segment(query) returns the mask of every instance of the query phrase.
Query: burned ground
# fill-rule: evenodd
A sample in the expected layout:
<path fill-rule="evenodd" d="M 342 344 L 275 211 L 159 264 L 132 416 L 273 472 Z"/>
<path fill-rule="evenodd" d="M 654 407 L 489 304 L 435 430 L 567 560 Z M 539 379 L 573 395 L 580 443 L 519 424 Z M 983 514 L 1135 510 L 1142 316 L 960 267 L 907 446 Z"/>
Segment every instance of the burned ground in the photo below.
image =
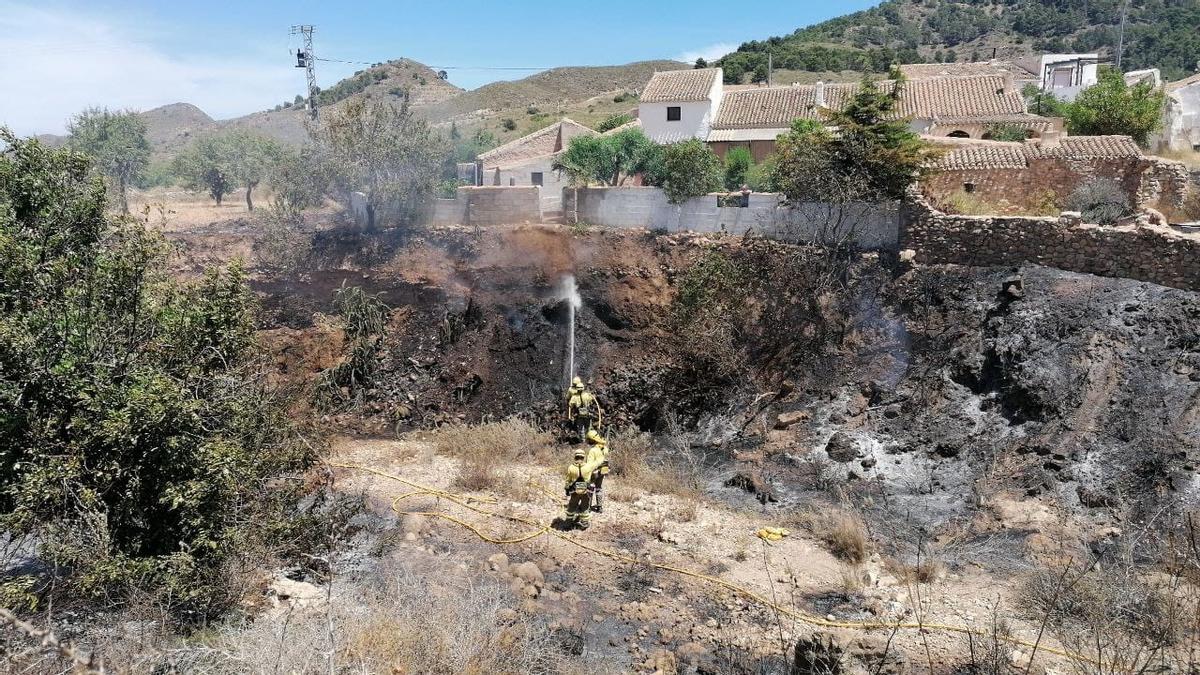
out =
<path fill-rule="evenodd" d="M 682 432 L 707 465 L 724 474 L 747 473 L 777 493 L 776 509 L 828 496 L 831 479 L 847 487 L 850 497 L 908 513 L 913 529 L 933 533 L 981 506 L 984 491 L 1014 490 L 1026 499 L 1047 500 L 1079 513 L 1096 526 L 1192 502 L 1200 400 L 1200 296 L 1143 283 L 1073 274 L 1044 268 L 1000 269 L 913 266 L 873 254 L 834 258 L 819 250 L 756 240 L 603 232 L 572 234 L 564 229 L 531 227 L 482 232 L 447 227 L 369 247 L 354 237 L 330 240 L 306 282 L 259 280 L 267 304 L 291 330 L 311 330 L 313 311 L 329 312 L 328 293 L 342 283 L 362 286 L 393 308 L 376 381 L 362 395 L 362 406 L 332 411 L 333 419 L 356 433 L 382 433 L 518 415 L 552 428 L 565 379 L 566 307 L 559 293 L 563 276 L 574 273 L 584 303 L 577 316 L 576 370 L 595 384 L 613 429 L 633 425 L 654 433 Z"/>

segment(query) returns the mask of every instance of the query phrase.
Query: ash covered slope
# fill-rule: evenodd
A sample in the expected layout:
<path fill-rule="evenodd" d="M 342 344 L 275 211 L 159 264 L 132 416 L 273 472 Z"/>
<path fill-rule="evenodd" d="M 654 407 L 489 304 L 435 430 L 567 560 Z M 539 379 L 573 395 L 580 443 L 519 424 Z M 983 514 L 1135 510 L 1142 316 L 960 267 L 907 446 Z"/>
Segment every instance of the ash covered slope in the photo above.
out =
<path fill-rule="evenodd" d="M 1193 456 L 1200 439 L 1200 295 L 1142 283 L 1031 267 L 1020 270 L 1022 297 L 1003 291 L 1012 270 L 946 266 L 909 268 L 868 255 L 836 262 L 818 250 L 760 241 L 602 232 L 576 236 L 547 227 L 502 231 L 436 230 L 386 253 L 384 265 L 330 256 L 338 268 L 315 273 L 310 301 L 292 289 L 277 304 L 313 303 L 308 309 L 275 307 L 280 313 L 303 317 L 349 274 L 395 307 L 378 381 L 368 394 L 367 423 L 347 412 L 346 425 L 385 432 L 400 418 L 402 429 L 520 414 L 554 424 L 564 377 L 565 309 L 555 294 L 563 275 L 574 272 L 583 297 L 576 338 L 579 373 L 593 378 L 615 428 L 633 424 L 652 431 L 683 425 L 693 444 L 729 460 L 740 457 L 769 472 L 781 493 L 816 490 L 813 468 L 849 479 L 861 492 L 907 502 L 937 524 L 979 506 L 980 480 L 1024 498 L 1044 498 L 1103 520 L 1106 514 L 1158 503 L 1158 495 L 1189 502 L 1193 497 Z"/>

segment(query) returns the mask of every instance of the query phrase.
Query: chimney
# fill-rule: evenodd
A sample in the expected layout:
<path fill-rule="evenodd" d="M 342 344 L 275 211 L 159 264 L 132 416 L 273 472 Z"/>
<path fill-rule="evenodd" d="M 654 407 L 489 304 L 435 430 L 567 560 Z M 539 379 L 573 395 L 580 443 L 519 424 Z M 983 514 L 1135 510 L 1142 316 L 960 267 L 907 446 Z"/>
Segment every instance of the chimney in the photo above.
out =
<path fill-rule="evenodd" d="M 826 107 L 825 90 L 825 85 L 823 81 L 819 81 L 815 84 L 814 91 L 815 107 L 822 108 Z"/>
<path fill-rule="evenodd" d="M 1061 147 L 1062 132 L 1057 130 L 1047 130 L 1042 133 L 1039 142 L 1040 146 L 1047 149 Z"/>

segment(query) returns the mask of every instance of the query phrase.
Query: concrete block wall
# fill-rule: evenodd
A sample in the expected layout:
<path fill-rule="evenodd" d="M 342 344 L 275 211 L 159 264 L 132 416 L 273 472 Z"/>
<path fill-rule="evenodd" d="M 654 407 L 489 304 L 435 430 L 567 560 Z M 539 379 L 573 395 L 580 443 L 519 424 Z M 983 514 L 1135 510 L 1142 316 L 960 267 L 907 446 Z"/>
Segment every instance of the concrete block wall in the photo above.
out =
<path fill-rule="evenodd" d="M 465 195 L 468 213 L 468 225 L 491 225 L 531 223 L 540 223 L 542 219 L 540 188 L 536 186 L 468 186 L 458 188 L 460 199 Z"/>
<path fill-rule="evenodd" d="M 488 226 L 495 225 L 533 223 L 542 223 L 541 189 L 536 186 L 466 186 L 458 187 L 456 199 L 434 199 L 428 218 L 431 224 L 441 225 L 452 224 Z"/>
<path fill-rule="evenodd" d="M 751 193 L 747 207 L 719 206 L 720 194 L 712 194 L 687 200 L 679 204 L 670 204 L 662 189 L 651 187 L 621 187 L 617 188 L 585 188 L 564 190 L 563 203 L 567 216 L 578 221 L 611 228 L 641 228 L 671 232 L 688 231 L 742 235 L 748 232 L 787 241 L 853 241 L 864 248 L 896 248 L 899 234 L 899 207 L 896 203 L 831 205 L 825 204 L 804 204 L 793 207 L 781 205 L 781 195 L 770 193 Z"/>

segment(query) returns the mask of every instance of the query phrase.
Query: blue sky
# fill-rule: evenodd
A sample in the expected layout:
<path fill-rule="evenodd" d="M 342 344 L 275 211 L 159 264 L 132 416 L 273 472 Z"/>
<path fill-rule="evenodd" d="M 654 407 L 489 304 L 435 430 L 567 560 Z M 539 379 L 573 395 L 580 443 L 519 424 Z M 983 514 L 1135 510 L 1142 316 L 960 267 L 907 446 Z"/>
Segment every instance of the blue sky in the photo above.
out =
<path fill-rule="evenodd" d="M 315 51 L 326 58 L 373 62 L 406 56 L 436 67 L 528 67 L 617 64 L 649 59 L 715 57 L 747 40 L 789 33 L 793 29 L 876 4 L 868 0 L 841 2 L 776 2 L 745 4 L 700 0 L 673 2 L 610 0 L 606 2 L 447 2 L 443 0 L 341 3 L 294 0 L 288 2 L 224 1 L 30 2 L 26 0 L 0 0 L 0 117 L 0 121 L 21 134 L 61 132 L 69 115 L 89 105 L 142 109 L 179 101 L 193 102 L 218 120 L 268 108 L 303 91 L 303 75 L 290 55 L 299 43 L 287 30 L 295 23 L 315 24 Z M 468 89 L 499 79 L 516 79 L 532 72 L 450 69 L 450 82 Z M 362 66 L 319 62 L 318 82 L 326 87 Z"/>

